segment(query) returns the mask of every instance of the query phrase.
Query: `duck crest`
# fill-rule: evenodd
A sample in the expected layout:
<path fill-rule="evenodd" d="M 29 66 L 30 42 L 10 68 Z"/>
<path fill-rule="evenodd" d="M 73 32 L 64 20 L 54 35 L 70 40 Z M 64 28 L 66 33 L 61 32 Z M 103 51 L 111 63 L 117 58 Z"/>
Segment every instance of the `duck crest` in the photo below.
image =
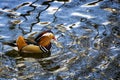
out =
<path fill-rule="evenodd" d="M 54 33 L 50 30 L 46 30 L 48 31 L 45 31 L 41 33 L 38 34 L 35 39 L 36 42 L 40 42 L 39 41 L 44 34 L 47 33 Z"/>
<path fill-rule="evenodd" d="M 45 35 L 47 33 L 52 33 L 52 34 L 54 33 L 50 30 L 45 31 L 43 32 L 38 34 L 35 39 L 34 39 L 38 46 L 39 45 L 43 46 L 47 49 L 50 50 L 51 46 L 50 38 L 47 36 L 42 36 Z"/>

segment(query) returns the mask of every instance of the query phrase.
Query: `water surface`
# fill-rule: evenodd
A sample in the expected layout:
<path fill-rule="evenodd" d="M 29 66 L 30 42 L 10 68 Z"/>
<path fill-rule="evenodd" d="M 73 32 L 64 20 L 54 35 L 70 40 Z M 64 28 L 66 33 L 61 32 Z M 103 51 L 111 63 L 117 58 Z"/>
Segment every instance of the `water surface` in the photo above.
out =
<path fill-rule="evenodd" d="M 0 80 L 119 80 L 120 78 L 120 0 L 0 0 L 0 7 Z M 15 54 L 19 52 L 14 50 L 12 45 L 7 43 L 13 43 L 19 35 L 23 35 L 25 38 L 33 37 L 38 33 L 48 29 L 52 30 L 57 38 L 59 44 L 52 44 L 51 55 L 50 57 L 38 59 L 34 58 L 24 58 L 20 56 L 14 55 L 15 56 L 6 55 L 7 53 L 11 54 Z"/>

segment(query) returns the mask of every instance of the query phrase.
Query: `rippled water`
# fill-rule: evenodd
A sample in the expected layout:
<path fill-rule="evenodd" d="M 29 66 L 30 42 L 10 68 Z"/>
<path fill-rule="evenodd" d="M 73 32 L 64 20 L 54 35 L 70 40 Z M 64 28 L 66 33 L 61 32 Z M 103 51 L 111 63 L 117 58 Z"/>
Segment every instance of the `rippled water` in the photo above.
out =
<path fill-rule="evenodd" d="M 70 0 L 72 1 L 64 0 L 0 0 L 0 80 L 120 80 L 120 0 Z M 13 49 L 13 44 L 16 39 L 19 35 L 23 35 L 25 38 L 30 37 L 34 37 L 37 33 L 48 29 L 52 30 L 56 36 L 59 44 L 53 44 L 51 51 L 51 56 L 47 58 L 36 59 L 34 58 L 24 58 L 16 55 L 18 52 Z M 5 54 L 13 54 L 12 56 Z"/>

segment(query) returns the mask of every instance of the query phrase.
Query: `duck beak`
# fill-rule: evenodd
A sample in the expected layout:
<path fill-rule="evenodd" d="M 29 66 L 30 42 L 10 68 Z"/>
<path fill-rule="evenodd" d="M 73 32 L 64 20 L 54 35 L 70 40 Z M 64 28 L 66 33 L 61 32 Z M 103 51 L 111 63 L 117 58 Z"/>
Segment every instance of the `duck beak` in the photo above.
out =
<path fill-rule="evenodd" d="M 55 36 L 53 36 L 53 38 L 51 40 L 52 44 L 53 43 L 57 42 L 57 40 Z"/>
<path fill-rule="evenodd" d="M 54 35 L 53 40 L 57 41 L 57 39 L 55 37 Z"/>
<path fill-rule="evenodd" d="M 55 38 L 51 40 L 51 43 L 54 43 L 57 47 L 62 48 L 63 48 L 62 44 L 59 42 L 57 42 L 59 41 Z"/>

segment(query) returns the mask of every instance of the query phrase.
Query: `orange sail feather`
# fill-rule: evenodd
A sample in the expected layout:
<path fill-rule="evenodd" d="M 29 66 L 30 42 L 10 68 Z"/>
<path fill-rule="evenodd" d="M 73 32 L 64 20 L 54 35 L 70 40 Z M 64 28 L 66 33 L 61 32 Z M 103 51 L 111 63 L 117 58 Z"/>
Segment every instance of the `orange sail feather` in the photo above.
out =
<path fill-rule="evenodd" d="M 18 48 L 19 52 L 23 47 L 27 46 L 27 44 L 24 39 L 23 36 L 19 36 L 17 40 L 16 41 Z"/>

